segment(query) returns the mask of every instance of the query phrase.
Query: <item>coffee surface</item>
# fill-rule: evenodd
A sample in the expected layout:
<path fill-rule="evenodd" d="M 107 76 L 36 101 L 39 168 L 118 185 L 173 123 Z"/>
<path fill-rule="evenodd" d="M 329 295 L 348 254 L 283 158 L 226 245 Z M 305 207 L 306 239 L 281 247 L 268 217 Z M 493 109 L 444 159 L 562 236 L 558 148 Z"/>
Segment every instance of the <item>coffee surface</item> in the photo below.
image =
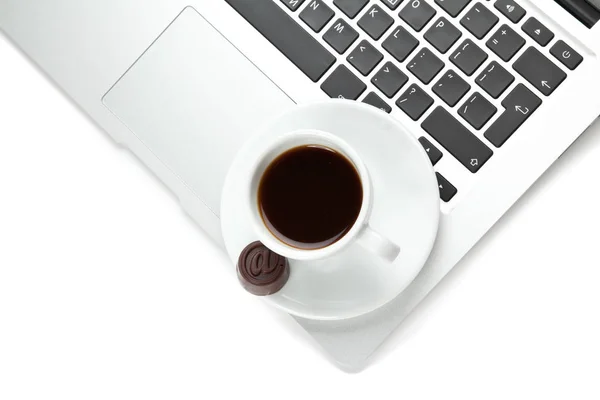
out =
<path fill-rule="evenodd" d="M 352 228 L 358 217 L 363 202 L 363 190 L 359 175 L 351 161 L 341 154 L 331 149 L 321 146 L 312 145 L 294 148 L 282 154 L 269 165 L 260 182 L 258 194 L 258 204 L 263 220 L 271 232 L 284 243 L 302 249 L 317 249 L 325 247 L 339 240 Z"/>

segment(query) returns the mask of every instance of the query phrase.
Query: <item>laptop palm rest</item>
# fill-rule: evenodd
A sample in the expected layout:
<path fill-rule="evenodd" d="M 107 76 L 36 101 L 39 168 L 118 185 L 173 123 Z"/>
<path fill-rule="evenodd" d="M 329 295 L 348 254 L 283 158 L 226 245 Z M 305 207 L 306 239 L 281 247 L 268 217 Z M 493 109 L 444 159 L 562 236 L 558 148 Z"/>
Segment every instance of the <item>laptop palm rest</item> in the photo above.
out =
<path fill-rule="evenodd" d="M 293 101 L 288 97 L 193 8 L 188 6 L 103 97 L 104 105 L 175 174 L 186 184 L 215 215 L 219 216 L 221 190 L 230 164 L 237 151 L 252 132 L 271 117 L 294 105 Z"/>

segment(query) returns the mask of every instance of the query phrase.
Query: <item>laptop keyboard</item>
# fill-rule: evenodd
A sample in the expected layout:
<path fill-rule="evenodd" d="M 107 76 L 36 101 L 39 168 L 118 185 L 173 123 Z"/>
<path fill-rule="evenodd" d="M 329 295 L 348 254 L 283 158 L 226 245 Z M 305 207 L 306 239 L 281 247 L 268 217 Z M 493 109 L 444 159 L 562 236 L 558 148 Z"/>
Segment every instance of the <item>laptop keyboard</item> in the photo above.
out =
<path fill-rule="evenodd" d="M 390 113 L 397 108 L 422 127 L 422 136 L 419 140 L 426 150 L 434 166 L 444 157 L 443 149 L 472 174 L 477 174 L 494 155 L 493 148 L 501 148 L 542 104 L 544 98 L 552 95 L 567 78 L 567 74 L 581 64 L 583 57 L 546 27 L 520 4 L 512 0 L 482 1 L 462 0 L 225 0 L 330 97 L 362 101 Z M 445 171 L 437 171 L 441 200 L 449 203 L 460 190 L 451 183 L 452 177 L 442 175 Z"/>

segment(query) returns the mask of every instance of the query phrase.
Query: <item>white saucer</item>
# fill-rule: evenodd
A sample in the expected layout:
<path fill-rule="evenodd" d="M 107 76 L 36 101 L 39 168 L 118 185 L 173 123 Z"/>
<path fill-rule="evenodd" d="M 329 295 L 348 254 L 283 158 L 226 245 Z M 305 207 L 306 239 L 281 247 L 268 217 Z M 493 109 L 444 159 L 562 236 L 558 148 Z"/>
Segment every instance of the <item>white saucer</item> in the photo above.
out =
<path fill-rule="evenodd" d="M 243 190 L 250 178 L 251 172 L 247 166 L 252 164 L 258 148 L 286 133 L 304 129 L 314 129 L 337 135 L 354 148 L 368 168 L 373 184 L 373 205 L 370 224 L 373 228 L 401 246 L 401 254 L 392 265 L 368 253 L 356 244 L 342 253 L 325 260 L 306 262 L 290 260 L 291 272 L 289 281 L 281 291 L 264 299 L 272 304 L 293 315 L 309 319 L 336 320 L 356 317 L 381 307 L 399 295 L 416 277 L 427 260 L 436 238 L 439 220 L 439 192 L 436 178 L 429 159 L 422 146 L 397 120 L 371 106 L 351 101 L 331 100 L 327 102 L 298 107 L 275 118 L 255 134 L 241 149 L 230 168 L 223 190 L 221 208 L 221 222 L 224 241 L 233 266 L 244 247 L 257 239 L 250 218 L 244 211 L 248 202 L 247 195 Z"/>

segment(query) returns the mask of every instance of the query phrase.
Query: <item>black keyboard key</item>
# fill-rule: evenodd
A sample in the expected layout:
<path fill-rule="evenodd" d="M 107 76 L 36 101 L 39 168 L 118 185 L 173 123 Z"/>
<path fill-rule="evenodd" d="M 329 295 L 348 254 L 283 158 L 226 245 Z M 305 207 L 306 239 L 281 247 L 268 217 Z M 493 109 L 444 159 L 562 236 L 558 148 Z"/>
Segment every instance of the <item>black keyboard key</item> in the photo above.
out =
<path fill-rule="evenodd" d="M 572 48 L 563 41 L 559 39 L 551 49 L 551 54 L 556 58 L 564 65 L 571 70 L 575 70 L 579 66 L 583 60 L 583 57 Z"/>
<path fill-rule="evenodd" d="M 476 92 L 468 98 L 466 102 L 462 105 L 458 111 L 462 118 L 466 120 L 472 126 L 476 129 L 479 130 L 495 115 L 497 111 L 496 107 L 487 100 L 480 93 Z"/>
<path fill-rule="evenodd" d="M 434 166 L 440 161 L 443 156 L 443 153 L 432 144 L 429 140 L 424 137 L 420 137 L 419 141 L 427 153 L 433 166 Z"/>
<path fill-rule="evenodd" d="M 522 28 L 525 33 L 526 33 L 539 44 L 542 46 L 546 46 L 554 37 L 554 33 L 547 28 L 540 22 L 535 18 L 531 16 L 525 23 Z"/>
<path fill-rule="evenodd" d="M 396 10 L 398 6 L 402 3 L 403 0 L 381 0 L 386 6 L 392 10 Z"/>
<path fill-rule="evenodd" d="M 334 11 L 321 0 L 309 0 L 308 4 L 300 14 L 300 19 L 304 21 L 308 26 L 316 32 L 320 32 L 328 22 L 332 19 L 335 14 Z"/>
<path fill-rule="evenodd" d="M 476 83 L 495 99 L 499 98 L 502 93 L 512 84 L 515 79 L 514 76 L 505 69 L 497 62 L 493 60 L 481 73 L 476 79 Z"/>
<path fill-rule="evenodd" d="M 361 10 L 368 4 L 369 0 L 334 0 L 333 2 L 335 6 L 336 6 L 347 16 L 352 19 L 356 17 Z M 244 1 L 250 1 L 246 0 Z"/>
<path fill-rule="evenodd" d="M 498 22 L 499 18 L 486 7 L 479 2 L 473 6 L 461 20 L 461 24 L 478 39 L 483 39 Z"/>
<path fill-rule="evenodd" d="M 408 81 L 408 77 L 391 62 L 387 62 L 377 73 L 372 79 L 371 82 L 389 98 L 394 97 L 397 93 Z"/>
<path fill-rule="evenodd" d="M 365 103 L 371 105 L 384 111 L 387 113 L 391 113 L 392 109 L 390 106 L 375 93 L 371 92 L 364 98 L 363 103 Z"/>
<path fill-rule="evenodd" d="M 366 89 L 366 85 L 359 79 L 344 65 L 339 65 L 333 72 L 324 82 L 321 86 L 321 89 L 332 98 L 356 100 Z"/>
<path fill-rule="evenodd" d="M 534 47 L 529 47 L 514 64 L 513 68 L 542 93 L 547 96 L 553 93 L 556 88 L 565 80 L 567 75 Z"/>
<path fill-rule="evenodd" d="M 457 189 L 439 173 L 436 171 L 437 182 L 438 180 L 438 185 L 440 193 L 440 197 L 445 203 L 449 202 L 457 193 Z"/>
<path fill-rule="evenodd" d="M 382 44 L 383 48 L 391 54 L 394 58 L 400 62 L 404 62 L 407 57 L 415 50 L 419 43 L 420 42 L 404 28 L 399 25 Z"/>
<path fill-rule="evenodd" d="M 313 81 L 317 82 L 334 63 L 337 59 L 279 6 L 271 0 L 224 0 L 231 6 L 280 51 Z"/>
<path fill-rule="evenodd" d="M 306 0 L 281 0 L 290 10 L 295 12 L 304 2 Z"/>
<path fill-rule="evenodd" d="M 363 29 L 369 36 L 375 40 L 379 40 L 384 33 L 390 28 L 394 21 L 392 17 L 387 14 L 382 8 L 377 5 L 372 5 L 358 22 L 359 27 Z"/>
<path fill-rule="evenodd" d="M 383 55 L 367 41 L 363 40 L 359 44 L 349 55 L 347 59 L 349 63 L 365 76 L 366 76 L 380 63 L 383 58 Z"/>
<path fill-rule="evenodd" d="M 496 9 L 497 9 L 510 20 L 514 23 L 517 23 L 525 16 L 526 12 L 519 4 L 512 0 L 498 0 L 495 4 Z"/>
<path fill-rule="evenodd" d="M 419 119 L 431 106 L 434 102 L 432 98 L 417 85 L 414 84 L 409 87 L 407 91 L 401 95 L 396 104 L 400 109 L 406 113 L 409 117 L 415 121 Z"/>
<path fill-rule="evenodd" d="M 340 55 L 347 51 L 350 46 L 358 39 L 359 35 L 356 30 L 342 19 L 338 19 L 324 35 L 324 40 L 336 50 Z"/>
<path fill-rule="evenodd" d="M 408 70 L 414 74 L 422 83 L 429 84 L 434 77 L 444 68 L 445 63 L 441 60 L 427 48 L 422 48 L 416 55 L 407 65 Z"/>
<path fill-rule="evenodd" d="M 450 57 L 451 62 L 455 64 L 459 69 L 467 75 L 470 76 L 483 64 L 488 57 L 486 53 L 473 42 L 469 39 L 466 39 L 454 52 Z"/>
<path fill-rule="evenodd" d="M 443 101 L 451 107 L 454 107 L 466 94 L 470 90 L 471 86 L 455 72 L 452 70 L 448 70 L 442 77 L 433 87 L 433 92 L 439 96 Z"/>
<path fill-rule="evenodd" d="M 492 157 L 493 151 L 467 129 L 455 118 L 441 106 L 435 109 L 425 120 L 421 126 L 428 133 L 471 172 L 475 173 Z"/>
<path fill-rule="evenodd" d="M 461 31 L 459 30 L 445 18 L 442 17 L 434 23 L 424 35 L 425 39 L 435 47 L 439 51 L 444 54 L 455 44 L 462 35 Z"/>
<path fill-rule="evenodd" d="M 412 27 L 412 28 L 418 32 L 422 30 L 429 21 L 435 16 L 436 12 L 425 0 L 411 0 L 400 12 L 400 17 Z"/>
<path fill-rule="evenodd" d="M 435 0 L 436 4 L 437 4 L 449 14 L 453 17 L 457 17 L 462 11 L 472 0 Z"/>
<path fill-rule="evenodd" d="M 506 25 L 502 25 L 492 36 L 487 42 L 487 47 L 489 48 L 504 61 L 508 62 L 524 45 L 526 41 L 517 33 L 512 29 Z"/>
<path fill-rule="evenodd" d="M 501 147 L 532 114 L 542 104 L 541 100 L 522 84 L 518 84 L 502 103 L 502 106 L 506 109 L 502 115 L 493 123 L 484 135 L 494 146 Z"/>

